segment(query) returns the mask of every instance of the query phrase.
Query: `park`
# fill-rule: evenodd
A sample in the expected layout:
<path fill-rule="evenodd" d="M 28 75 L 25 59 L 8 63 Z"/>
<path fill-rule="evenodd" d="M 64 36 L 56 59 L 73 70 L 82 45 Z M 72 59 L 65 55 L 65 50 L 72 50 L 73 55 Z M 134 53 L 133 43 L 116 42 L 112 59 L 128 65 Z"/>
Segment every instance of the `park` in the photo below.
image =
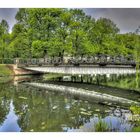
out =
<path fill-rule="evenodd" d="M 0 22 L 0 132 L 86 132 L 140 132 L 140 46 L 140 27 L 135 27 L 135 31 L 122 33 L 116 23 L 109 18 L 101 17 L 97 19 L 85 13 L 83 9 L 49 8 L 21 8 L 17 10 L 15 17 L 15 23 L 10 31 L 8 22 L 3 18 Z"/>

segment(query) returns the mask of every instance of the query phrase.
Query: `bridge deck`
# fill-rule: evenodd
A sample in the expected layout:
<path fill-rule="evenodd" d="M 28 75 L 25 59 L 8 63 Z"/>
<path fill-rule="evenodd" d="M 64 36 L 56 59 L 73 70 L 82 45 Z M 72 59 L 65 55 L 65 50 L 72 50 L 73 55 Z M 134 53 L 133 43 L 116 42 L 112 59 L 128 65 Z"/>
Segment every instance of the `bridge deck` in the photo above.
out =
<path fill-rule="evenodd" d="M 68 66 L 56 66 L 58 67 L 50 66 L 39 67 L 31 66 L 27 66 L 29 67 L 24 67 L 24 69 L 40 72 L 45 73 L 54 73 L 71 74 L 90 74 L 88 75 L 97 74 L 131 74 L 136 73 L 136 69 L 132 67 L 128 66 L 120 66 L 116 67 L 112 66 L 101 67 L 97 66 L 85 66 L 87 67 L 83 66 L 78 67 Z"/>
<path fill-rule="evenodd" d="M 72 67 L 79 68 L 77 67 L 81 68 L 79 67 L 83 68 L 86 67 L 90 68 L 88 67 L 94 68 L 98 68 L 96 67 L 100 68 L 98 67 L 103 68 L 133 68 L 133 69 L 136 67 L 129 65 L 107 65 L 101 66 L 96 64 L 92 65 L 87 65 L 89 64 L 85 65 L 87 64 L 77 66 L 71 65 L 60 65 L 56 66 L 52 65 L 31 65 L 33 64 L 26 65 L 20 64 L 17 66 L 22 68 L 25 67 Z"/>

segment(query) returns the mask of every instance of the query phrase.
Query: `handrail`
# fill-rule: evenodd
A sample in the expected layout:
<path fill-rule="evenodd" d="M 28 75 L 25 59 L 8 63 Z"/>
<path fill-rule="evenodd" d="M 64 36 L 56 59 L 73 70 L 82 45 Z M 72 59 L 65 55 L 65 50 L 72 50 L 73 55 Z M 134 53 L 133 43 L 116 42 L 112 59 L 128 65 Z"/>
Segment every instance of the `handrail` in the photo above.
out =
<path fill-rule="evenodd" d="M 0 58 L 0 64 L 15 64 L 15 59 L 11 58 Z"/>
<path fill-rule="evenodd" d="M 59 57 L 55 57 L 51 58 L 53 57 L 41 58 L 32 58 L 28 59 L 30 58 L 20 59 L 21 58 L 15 59 L 15 63 L 18 65 L 27 65 L 25 66 L 32 65 L 40 65 L 38 66 L 47 65 L 57 65 L 55 66 L 60 65 L 103 65 L 101 66 L 108 65 L 133 65 L 135 66 L 137 62 L 135 62 L 133 58 L 121 57 L 108 57 L 110 56 L 106 57 L 102 56 L 98 57 L 97 56 L 93 57 L 63 57 L 65 58 Z"/>
<path fill-rule="evenodd" d="M 91 56 L 89 57 L 63 57 L 65 58 L 59 57 L 54 57 L 38 58 L 0 58 L 0 64 L 8 64 L 25 65 L 40 65 L 38 66 L 45 65 L 76 65 L 76 66 L 81 65 L 102 65 L 100 66 L 109 65 L 131 65 L 135 66 L 137 62 L 132 58 L 134 57 L 115 56 L 117 57 L 105 56 Z"/>

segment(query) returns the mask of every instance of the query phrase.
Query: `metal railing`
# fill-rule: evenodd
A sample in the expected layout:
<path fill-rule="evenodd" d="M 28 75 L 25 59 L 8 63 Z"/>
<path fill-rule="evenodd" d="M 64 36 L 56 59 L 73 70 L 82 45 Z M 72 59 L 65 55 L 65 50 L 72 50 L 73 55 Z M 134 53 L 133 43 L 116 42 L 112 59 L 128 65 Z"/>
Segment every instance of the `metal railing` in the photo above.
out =
<path fill-rule="evenodd" d="M 98 65 L 102 66 L 109 65 L 130 65 L 135 66 L 137 62 L 135 62 L 133 58 L 127 57 L 108 57 L 110 56 L 106 57 L 102 56 L 99 57 L 95 56 L 96 57 L 92 56 L 94 57 L 66 57 L 62 58 L 60 57 L 56 57 L 40 58 L 24 59 L 16 59 L 16 61 L 14 60 L 15 63 L 19 65 L 26 65 L 24 66 L 35 65 L 39 66 L 46 65 L 52 65 L 56 66 L 61 65 L 72 65 L 76 66 L 83 65 Z"/>
<path fill-rule="evenodd" d="M 9 58 L 0 58 L 0 64 L 15 64 L 15 59 Z"/>
<path fill-rule="evenodd" d="M 65 58 L 60 57 L 56 57 L 38 58 L 30 58 L 32 59 L 26 58 L 3 58 L 5 59 L 0 58 L 0 64 L 16 64 L 20 66 L 20 65 L 24 66 L 28 66 L 32 65 L 36 66 L 51 65 L 57 66 L 60 65 L 71 65 L 75 66 L 84 65 L 98 65 L 102 66 L 111 65 L 130 65 L 135 66 L 137 62 L 132 58 L 134 57 L 115 56 L 117 57 L 105 56 L 91 56 L 89 57 L 63 57 Z"/>

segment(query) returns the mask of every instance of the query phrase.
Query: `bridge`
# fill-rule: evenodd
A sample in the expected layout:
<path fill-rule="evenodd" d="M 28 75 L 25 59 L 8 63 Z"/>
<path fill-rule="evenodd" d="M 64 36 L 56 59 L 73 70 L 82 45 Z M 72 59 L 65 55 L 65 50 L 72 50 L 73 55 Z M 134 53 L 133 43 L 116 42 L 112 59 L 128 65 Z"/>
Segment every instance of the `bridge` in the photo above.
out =
<path fill-rule="evenodd" d="M 135 67 L 136 63 L 132 58 L 116 57 L 115 58 L 109 57 L 89 57 L 85 58 L 77 57 L 79 58 L 73 57 L 67 57 L 63 58 L 59 57 L 54 57 L 52 58 L 45 58 L 35 59 L 37 58 L 31 59 L 16 59 L 15 61 L 15 65 L 16 63 L 17 67 L 22 68 L 28 70 L 44 73 L 52 73 L 71 74 L 87 74 L 91 75 L 98 74 L 131 74 L 136 73 L 136 71 Z"/>
<path fill-rule="evenodd" d="M 16 59 L 16 63 L 19 65 L 25 65 L 27 66 L 32 65 L 36 66 L 35 65 L 41 66 L 45 65 L 49 66 L 48 65 L 58 66 L 62 65 L 66 66 L 70 65 L 74 66 L 89 65 L 87 66 L 91 65 L 89 66 L 97 65 L 102 66 L 111 65 L 115 65 L 132 66 L 136 66 L 136 63 L 132 56 L 131 58 L 130 56 L 128 57 L 118 56 L 114 57 L 106 56 L 102 55 L 104 56 L 98 56 L 82 57 L 55 57 L 39 58 L 23 59 Z"/>
<path fill-rule="evenodd" d="M 102 74 L 131 74 L 136 73 L 136 72 L 135 68 L 127 67 L 115 67 L 117 68 L 113 67 L 98 67 L 92 66 L 94 67 L 85 66 L 87 67 L 83 66 L 78 67 L 66 66 L 56 66 L 58 67 L 51 66 L 37 67 L 33 67 L 29 66 L 27 67 L 23 67 L 24 69 L 29 70 L 30 70 L 43 73 L 53 73 L 68 74 L 79 74 L 84 75 L 89 74 L 87 75 Z"/>

